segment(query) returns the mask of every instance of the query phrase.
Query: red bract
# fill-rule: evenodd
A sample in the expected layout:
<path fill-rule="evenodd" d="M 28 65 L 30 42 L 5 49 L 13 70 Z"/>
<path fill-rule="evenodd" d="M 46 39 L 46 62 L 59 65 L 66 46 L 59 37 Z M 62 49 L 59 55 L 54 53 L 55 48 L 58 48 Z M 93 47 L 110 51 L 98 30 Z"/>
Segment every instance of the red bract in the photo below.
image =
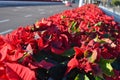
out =
<path fill-rule="evenodd" d="M 93 63 L 89 61 L 89 59 L 90 58 L 86 57 L 83 56 L 87 54 L 84 52 L 85 51 L 77 47 L 73 48 L 75 49 L 75 56 L 69 61 L 67 67 L 68 65 L 67 73 L 71 71 L 69 70 L 75 69 L 73 68 L 78 68 L 79 70 L 83 70 L 87 73 L 92 71 L 93 70 L 92 67 Z M 95 58 L 95 60 L 96 60 L 96 59 Z"/>
<path fill-rule="evenodd" d="M 3 47 L 0 51 L 0 61 L 2 61 L 6 58 L 7 54 L 7 50 L 8 52 L 7 47 Z"/>
<path fill-rule="evenodd" d="M 81 48 L 75 47 L 74 46 L 75 54 L 75 58 L 81 58 L 84 54 L 84 52 L 85 50 Z"/>
<path fill-rule="evenodd" d="M 5 60 L 6 62 L 6 60 L 11 61 L 15 61 L 22 57 L 23 56 L 23 52 L 25 51 L 23 51 L 18 48 L 18 49 L 14 47 L 14 46 L 10 44 L 5 41 L 4 44 L 5 45 L 0 45 L 5 47 L 0 48 L 0 57 L 1 55 L 0 60 L 1 61 Z"/>
<path fill-rule="evenodd" d="M 68 63 L 68 65 L 67 63 L 68 68 L 66 72 L 66 75 L 68 73 L 73 69 L 77 67 L 78 67 L 79 63 L 77 59 L 76 58 L 72 58 Z"/>
<path fill-rule="evenodd" d="M 5 69 L 4 64 L 0 62 L 0 79 L 3 80 L 8 80 Z"/>
<path fill-rule="evenodd" d="M 39 80 L 43 79 L 46 80 L 50 78 L 54 78 L 54 80 L 59 80 L 59 79 L 63 80 L 61 78 L 64 73 L 67 75 L 72 70 L 77 69 L 78 73 L 81 72 L 80 74 L 86 74 L 92 76 L 98 76 L 107 80 L 111 79 L 116 80 L 120 79 L 119 78 L 119 72 L 115 71 L 111 65 L 112 61 L 117 60 L 120 56 L 120 27 L 118 22 L 115 22 L 113 17 L 108 16 L 99 8 L 95 5 L 91 4 L 89 4 L 82 6 L 82 7 L 64 11 L 58 14 L 56 14 L 48 18 L 37 21 L 35 24 L 26 26 L 27 27 L 20 27 L 12 32 L 4 36 L 0 36 L 0 79 L 10 80 L 35 80 L 37 76 Z M 56 78 L 56 74 L 62 75 L 57 79 Z M 112 77 L 114 72 L 116 77 Z M 60 69 L 59 73 L 56 69 Z M 44 75 L 38 75 L 41 74 L 44 73 Z M 67 71 L 66 68 L 66 64 L 67 66 Z M 112 65 L 115 66 L 116 68 L 116 65 Z M 113 69 L 114 71 L 112 74 Z M 37 75 L 34 74 L 36 73 Z M 91 74 L 88 73 L 93 73 Z"/>
<path fill-rule="evenodd" d="M 8 78 L 8 79 L 13 80 L 22 80 L 20 79 L 25 80 L 36 80 L 34 71 L 33 71 L 26 67 L 16 63 L 6 63 L 6 74 Z"/>
<path fill-rule="evenodd" d="M 85 58 L 83 58 L 79 60 L 79 64 L 78 68 L 81 70 L 83 70 L 87 73 L 91 71 L 92 71 L 92 67 L 90 66 L 92 66 L 90 62 Z"/>
<path fill-rule="evenodd" d="M 6 41 L 11 44 L 15 46 L 17 48 L 25 48 L 27 44 L 32 43 L 34 41 L 34 37 L 32 33 L 30 31 L 26 30 L 24 30 L 26 29 L 21 27 L 11 33 L 6 35 Z"/>
<path fill-rule="evenodd" d="M 48 70 L 52 67 L 54 66 L 54 64 L 47 62 L 44 60 L 40 61 L 42 62 L 36 63 L 37 66 Z"/>
<path fill-rule="evenodd" d="M 65 50 L 69 48 L 69 46 L 68 37 L 64 34 L 62 34 L 56 37 L 53 37 L 53 41 L 51 43 L 51 51 L 57 54 L 62 54 Z"/>
<path fill-rule="evenodd" d="M 36 80 L 35 74 L 34 71 L 33 71 L 28 68 L 17 63 L 11 63 L 5 62 L 7 63 L 0 63 L 0 79 L 3 80 L 22 80 L 20 79 L 25 80 L 27 79 L 32 80 Z"/>
<path fill-rule="evenodd" d="M 5 43 L 3 38 L 4 38 L 1 34 L 0 37 L 0 47 L 1 49 L 4 44 Z"/>
<path fill-rule="evenodd" d="M 79 26 L 80 30 L 83 31 L 88 31 L 89 30 L 88 25 L 89 24 L 83 21 L 82 20 Z"/>

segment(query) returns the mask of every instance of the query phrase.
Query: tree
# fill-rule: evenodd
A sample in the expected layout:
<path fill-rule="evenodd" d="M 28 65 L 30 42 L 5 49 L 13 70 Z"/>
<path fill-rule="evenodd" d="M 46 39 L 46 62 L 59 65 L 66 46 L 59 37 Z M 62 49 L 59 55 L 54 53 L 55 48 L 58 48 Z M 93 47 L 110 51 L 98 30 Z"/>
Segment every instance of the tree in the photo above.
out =
<path fill-rule="evenodd" d="M 112 2 L 112 5 L 116 6 L 120 6 L 120 0 L 112 0 L 111 4 Z"/>

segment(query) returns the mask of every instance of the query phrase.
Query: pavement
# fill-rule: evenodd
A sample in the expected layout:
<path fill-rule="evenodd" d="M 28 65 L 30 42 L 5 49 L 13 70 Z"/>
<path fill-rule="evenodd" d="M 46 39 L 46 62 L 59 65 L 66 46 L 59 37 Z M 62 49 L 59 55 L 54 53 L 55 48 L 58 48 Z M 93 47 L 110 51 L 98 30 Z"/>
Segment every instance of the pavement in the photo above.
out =
<path fill-rule="evenodd" d="M 1 0 L 0 3 L 3 6 L 1 7 L 0 8 L 0 34 L 6 34 L 21 26 L 24 27 L 27 25 L 31 25 L 35 23 L 37 20 L 41 20 L 42 18 L 46 18 L 53 15 L 61 12 L 65 10 L 72 9 L 76 7 L 78 7 L 78 5 L 76 4 L 72 4 L 72 7 L 68 7 L 64 5 L 62 4 L 64 3 L 58 2 L 31 2 L 33 3 L 29 2 L 25 2 L 27 1 L 23 2 L 25 1 L 21 2 L 15 1 L 15 3 L 12 1 L 5 3 L 7 1 L 5 1 L 1 3 Z M 3 5 L 2 3 L 4 3 L 4 7 Z M 18 6 L 15 6 L 16 5 Z"/>
<path fill-rule="evenodd" d="M 36 1 L 0 1 L 0 7 L 5 7 L 18 6 L 32 6 L 30 5 L 35 6 L 37 6 L 40 5 L 38 6 L 43 5 L 62 5 L 64 3 L 60 2 L 50 2 Z"/>

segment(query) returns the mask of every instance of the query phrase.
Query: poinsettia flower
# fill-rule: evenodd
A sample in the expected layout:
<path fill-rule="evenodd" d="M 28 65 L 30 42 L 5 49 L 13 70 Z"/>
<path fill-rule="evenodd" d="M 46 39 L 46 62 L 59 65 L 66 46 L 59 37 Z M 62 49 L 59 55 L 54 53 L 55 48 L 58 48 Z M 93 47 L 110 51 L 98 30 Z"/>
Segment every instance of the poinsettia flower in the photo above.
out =
<path fill-rule="evenodd" d="M 4 36 L 0 35 L 0 48 L 2 48 L 3 47 L 5 43 L 4 38 Z"/>
<path fill-rule="evenodd" d="M 25 45 L 34 41 L 34 37 L 32 33 L 29 31 L 25 30 L 25 28 L 21 27 L 15 30 L 11 33 L 6 35 L 5 38 L 6 41 L 14 46 L 18 48 L 20 48 L 24 49 L 25 46 L 27 46 Z"/>
<path fill-rule="evenodd" d="M 77 59 L 76 58 L 72 58 L 68 63 L 67 65 L 68 67 L 66 71 L 65 75 L 68 73 L 73 69 L 78 67 L 79 63 Z"/>
<path fill-rule="evenodd" d="M 10 50 L 8 51 L 12 53 L 7 55 L 7 59 L 10 61 L 16 61 L 20 59 L 22 57 L 23 57 L 24 54 L 23 54 L 25 51 L 19 49 L 15 50 L 12 50 L 14 51 Z"/>
<path fill-rule="evenodd" d="M 35 63 L 38 67 L 43 68 L 48 70 L 55 65 L 51 63 L 44 60 L 40 61 L 39 63 Z"/>
<path fill-rule="evenodd" d="M 58 36 L 53 36 L 51 43 L 51 50 L 52 52 L 57 54 L 61 54 L 71 46 L 69 46 L 68 37 L 64 34 L 62 34 Z"/>
<path fill-rule="evenodd" d="M 56 54 L 62 54 L 65 50 L 64 49 L 54 48 L 56 47 L 51 47 L 51 51 Z"/>
<path fill-rule="evenodd" d="M 23 51 L 19 49 L 14 48 L 13 46 L 9 44 L 5 44 L 3 48 L 0 49 L 0 54 L 1 58 L 0 56 L 0 61 L 5 60 L 12 61 L 16 61 L 23 56 L 24 51 Z"/>
<path fill-rule="evenodd" d="M 106 47 L 105 46 L 102 50 L 101 54 L 103 58 L 104 57 L 106 59 L 114 58 L 115 57 L 111 54 L 110 53 Z"/>
<path fill-rule="evenodd" d="M 4 47 L 0 50 L 5 50 L 0 52 L 3 54 L 5 55 L 3 56 L 2 56 L 3 58 L 6 54 L 5 60 L 12 61 L 16 61 L 23 56 L 24 51 L 20 49 L 15 48 L 15 47 L 10 44 L 6 43 L 4 46 L 6 47 Z M 3 52 L 4 52 L 5 53 L 3 53 Z"/>
<path fill-rule="evenodd" d="M 79 58 L 78 59 L 82 57 L 83 57 L 84 53 L 85 50 L 81 48 L 77 47 L 74 47 L 75 53 L 75 58 Z"/>
<path fill-rule="evenodd" d="M 45 51 L 49 53 L 59 54 L 60 55 L 66 51 L 67 50 L 73 47 L 75 52 L 73 56 L 69 57 L 69 59 L 64 59 L 68 61 L 67 67 L 66 74 L 68 73 L 75 68 L 76 68 L 85 72 L 86 73 L 92 72 L 93 74 L 90 75 L 95 76 L 99 76 L 103 75 L 102 77 L 103 77 L 107 80 L 119 80 L 119 73 L 118 71 L 114 71 L 115 75 L 114 74 L 114 78 L 110 77 L 104 76 L 100 69 L 99 62 L 101 58 L 101 57 L 108 60 L 112 58 L 119 58 L 120 54 L 120 31 L 120 27 L 119 23 L 115 22 L 113 17 L 108 16 L 100 9 L 95 5 L 91 4 L 87 4 L 79 8 L 76 8 L 72 10 L 67 10 L 61 13 L 57 14 L 45 19 L 45 18 L 36 22 L 35 24 L 26 26 L 24 27 L 20 26 L 19 28 L 8 34 L 4 36 L 0 36 L 0 79 L 7 80 L 32 80 L 36 79 L 34 70 L 38 68 L 42 68 L 46 70 L 48 70 L 54 66 L 54 64 L 46 61 L 44 60 L 39 61 L 41 62 L 35 62 L 34 58 L 30 54 L 35 55 L 32 53 L 36 53 L 43 51 Z M 97 36 L 99 39 L 94 38 Z M 49 70 L 48 73 L 49 75 Z"/>
<path fill-rule="evenodd" d="M 37 40 L 38 44 L 39 50 L 41 50 L 47 47 L 49 45 L 46 43 L 44 43 L 43 39 L 41 37 Z"/>
<path fill-rule="evenodd" d="M 0 50 L 0 61 L 2 61 L 6 58 L 8 50 L 6 46 L 1 49 Z"/>
<path fill-rule="evenodd" d="M 80 30 L 86 31 L 90 30 L 88 28 L 88 24 L 86 22 L 82 21 L 79 26 Z"/>
<path fill-rule="evenodd" d="M 35 23 L 35 27 L 39 29 L 40 30 L 44 30 L 48 27 L 47 26 L 46 24 L 41 22 L 42 21 L 38 21 Z"/>
<path fill-rule="evenodd" d="M 6 63 L 6 74 L 9 80 L 36 80 L 35 73 L 35 72 L 26 67 L 16 63 Z M 12 75 L 11 76 L 11 74 L 12 74 Z"/>
<path fill-rule="evenodd" d="M 88 58 L 83 58 L 79 60 L 79 66 L 78 67 L 81 71 L 82 69 L 87 73 L 89 72 L 92 71 L 91 63 L 86 59 Z"/>
<path fill-rule="evenodd" d="M 52 25 L 52 21 L 44 18 L 41 20 L 36 22 L 35 24 L 35 28 L 39 29 L 40 30 L 44 30 L 48 28 L 48 27 Z"/>
<path fill-rule="evenodd" d="M 75 52 L 75 56 L 69 61 L 67 66 L 68 66 L 67 72 L 66 73 L 70 72 L 70 70 L 72 70 L 74 68 L 78 68 L 79 70 L 83 70 L 87 73 L 92 71 L 93 70 L 92 67 L 94 63 L 93 61 L 99 61 L 100 57 L 100 55 L 98 51 L 97 50 L 97 49 L 92 50 L 94 51 L 90 51 L 92 52 L 91 55 L 92 56 L 84 56 L 87 55 L 85 51 L 87 50 L 86 48 L 86 50 L 81 48 L 75 47 L 74 48 Z M 72 64 L 72 62 L 73 62 L 73 63 Z M 72 67 L 69 67 L 70 66 Z"/>
<path fill-rule="evenodd" d="M 1 63 L 4 61 L 0 62 L 0 79 L 3 80 L 8 80 L 5 69 L 4 63 Z"/>

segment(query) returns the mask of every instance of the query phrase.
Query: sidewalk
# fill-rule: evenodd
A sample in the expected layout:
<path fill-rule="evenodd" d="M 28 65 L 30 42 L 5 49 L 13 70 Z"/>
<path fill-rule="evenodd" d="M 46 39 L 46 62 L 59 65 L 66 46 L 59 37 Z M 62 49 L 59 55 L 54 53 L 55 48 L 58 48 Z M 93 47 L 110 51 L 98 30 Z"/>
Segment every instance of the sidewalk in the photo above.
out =
<path fill-rule="evenodd" d="M 31 6 L 35 5 L 33 6 L 38 5 L 62 5 L 64 3 L 60 2 L 50 2 L 36 1 L 0 1 L 0 7 L 4 7 L 15 6 L 28 6 L 33 5 Z"/>

